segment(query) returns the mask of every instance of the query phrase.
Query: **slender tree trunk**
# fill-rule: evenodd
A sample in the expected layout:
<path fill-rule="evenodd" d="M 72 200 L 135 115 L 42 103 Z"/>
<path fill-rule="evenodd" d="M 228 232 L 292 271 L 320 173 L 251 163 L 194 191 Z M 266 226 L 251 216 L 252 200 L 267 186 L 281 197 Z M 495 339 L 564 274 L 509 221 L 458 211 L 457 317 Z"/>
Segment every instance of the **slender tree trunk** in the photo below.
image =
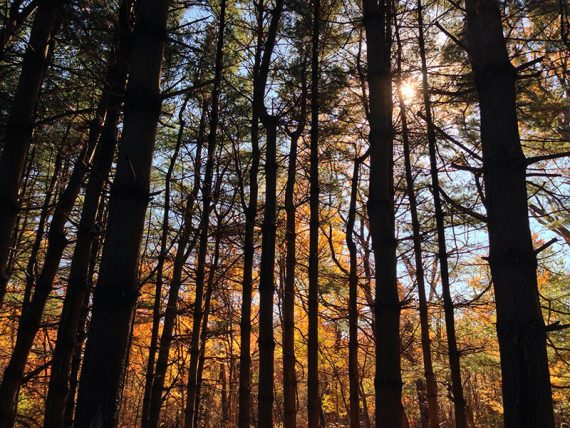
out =
<path fill-rule="evenodd" d="M 187 96 L 181 107 L 179 114 L 179 128 L 174 152 L 171 158 L 165 178 L 164 207 L 161 236 L 160 241 L 160 251 L 157 264 L 155 292 L 153 306 L 153 316 L 149 354 L 145 376 L 145 384 L 142 408 L 141 424 L 143 428 L 148 426 L 150 414 L 150 401 L 152 393 L 152 385 L 154 377 L 155 362 L 158 345 L 161 316 L 161 306 L 164 272 L 164 265 L 168 251 L 168 236 L 170 229 L 170 224 L 169 220 L 170 212 L 170 204 L 171 182 L 173 173 L 182 143 L 185 126 L 184 115 L 189 98 Z"/>
<path fill-rule="evenodd" d="M 6 57 L 6 52 L 12 43 L 14 37 L 24 23 L 37 8 L 40 0 L 32 0 L 22 7 L 24 0 L 13 0 L 10 5 L 7 19 L 4 26 L 0 31 L 0 62 Z"/>
<path fill-rule="evenodd" d="M 138 263 L 146 210 L 149 198 L 150 174 L 157 126 L 161 108 L 160 75 L 165 39 L 169 0 L 141 0 L 138 5 L 132 58 L 125 104 L 125 119 L 115 179 L 111 191 L 107 234 L 103 250 L 100 272 L 94 298 L 93 309 L 80 383 L 75 427 L 96 426 L 115 427 L 118 422 L 120 394 L 124 378 L 124 368 L 128 351 L 128 342 L 134 310 L 139 292 L 138 275 Z"/>
<path fill-rule="evenodd" d="M 319 158 L 318 154 L 319 144 L 319 70 L 320 0 L 313 0 L 312 56 L 311 61 L 311 119 L 310 142 L 310 196 L 309 254 L 308 271 L 309 282 L 308 299 L 308 391 L 307 395 L 308 423 L 309 428 L 318 428 L 320 423 L 321 404 L 320 406 L 318 362 L 319 358 L 318 333 L 319 311 L 319 198 L 320 191 L 319 186 Z"/>
<path fill-rule="evenodd" d="M 22 305 L 22 316 L 27 311 L 35 284 L 37 280 L 38 272 L 38 256 L 40 252 L 42 242 L 44 241 L 45 228 L 50 211 L 50 207 L 54 193 L 58 182 L 61 178 L 62 152 L 69 134 L 70 128 L 69 126 L 65 134 L 64 140 L 55 158 L 53 174 L 47 189 L 42 207 L 40 213 L 36 233 L 26 268 L 26 283 Z"/>
<path fill-rule="evenodd" d="M 199 415 L 201 396 L 201 392 L 205 359 L 206 344 L 208 336 L 208 322 L 211 300 L 215 283 L 217 269 L 219 261 L 220 244 L 221 238 L 219 228 L 221 227 L 218 222 L 218 230 L 216 233 L 216 238 L 213 261 L 209 270 L 208 281 L 204 305 L 204 318 L 202 323 L 202 327 L 200 339 L 200 356 L 197 373 L 197 382 L 195 402 L 195 412 L 196 416 L 194 420 L 194 428 L 200 428 Z"/>
<path fill-rule="evenodd" d="M 429 151 L 432 192 L 434 200 L 434 211 L 436 222 L 438 249 L 438 258 L 440 265 L 440 270 L 446 329 L 454 408 L 456 428 L 467 428 L 466 402 L 464 397 L 460 363 L 460 352 L 457 345 L 454 314 L 454 306 L 451 294 L 448 259 L 445 234 L 445 220 L 441 202 L 437 160 L 436 138 L 432 115 L 429 93 L 430 89 L 428 80 L 423 27 L 423 21 L 421 0 L 418 0 L 418 16 L 419 44 L 422 69 L 422 91 L 427 125 L 427 132 Z M 428 388 L 428 399 L 430 391 Z"/>
<path fill-rule="evenodd" d="M 265 428 L 273 426 L 273 411 L 274 393 L 273 389 L 274 365 L 274 351 L 275 345 L 273 333 L 273 296 L 275 287 L 274 280 L 276 221 L 276 211 L 277 207 L 276 194 L 277 168 L 276 153 L 277 119 L 272 116 L 267 116 L 262 119 L 267 135 L 265 170 L 265 177 L 266 183 L 264 217 L 262 227 L 262 251 L 260 269 L 260 283 L 259 288 L 260 298 L 259 321 L 259 352 L 260 358 L 258 404 L 258 426 Z"/>
<path fill-rule="evenodd" d="M 58 19 L 66 0 L 41 0 L 38 6 L 24 58 L 18 83 L 13 99 L 6 127 L 3 150 L 0 156 L 0 209 L 0 308 L 2 307 L 6 291 L 8 279 L 7 265 L 10 252 L 11 237 L 19 209 L 18 195 L 28 150 L 30 146 L 37 103 L 52 48 L 53 38 L 58 26 Z M 5 416 L 0 409 L 0 419 L 4 420 Z"/>
<path fill-rule="evenodd" d="M 413 242 L 415 261 L 415 275 L 417 283 L 420 321 L 420 332 L 425 381 L 424 390 L 426 401 L 430 428 L 439 428 L 439 412 L 437 382 L 433 370 L 428 308 L 425 287 L 425 274 L 423 262 L 422 235 L 420 221 L 418 217 L 417 201 L 411 161 L 411 151 L 405 101 L 400 83 L 398 90 L 398 96 L 401 122 L 407 192 L 410 206 L 410 213 L 412 225 Z M 398 47 L 398 72 L 401 76 L 401 56 L 402 50 L 398 28 L 396 32 Z M 423 44 L 423 27 L 420 20 L 420 44 Z M 419 13 L 421 13 L 421 5 L 419 1 Z M 426 73 L 427 69 L 422 71 Z"/>
<path fill-rule="evenodd" d="M 34 293 L 28 305 L 25 305 L 19 325 L 16 342 L 9 362 L 5 369 L 0 392 L 0 427 L 10 425 L 15 415 L 17 397 L 19 389 L 23 380 L 25 367 L 37 333 L 39 329 L 47 300 L 53 288 L 53 282 L 57 273 L 63 254 L 68 242 L 65 232 L 65 225 L 75 204 L 86 172 L 100 133 L 100 127 L 93 127 L 76 162 L 68 182 L 56 204 L 47 236 L 47 248 L 41 272 L 35 285 Z"/>
<path fill-rule="evenodd" d="M 346 228 L 346 241 L 349 252 L 349 259 L 350 263 L 349 270 L 349 354 L 349 400 L 350 406 L 349 410 L 350 428 L 360 428 L 360 396 L 359 398 L 360 385 L 358 359 L 358 321 L 359 317 L 358 302 L 358 257 L 356 244 L 354 240 L 354 228 L 355 222 L 359 180 L 359 169 L 361 164 L 367 155 L 355 159 L 352 173 L 349 209 Z"/>
<path fill-rule="evenodd" d="M 193 230 L 192 223 L 192 215 L 200 186 L 202 155 L 206 123 L 207 107 L 204 101 L 199 125 L 196 152 L 196 159 L 194 167 L 194 180 L 192 190 L 188 196 L 185 209 L 184 222 L 173 265 L 172 277 L 169 289 L 168 299 L 165 311 L 162 332 L 159 345 L 149 407 L 149 417 L 148 428 L 157 428 L 160 420 L 160 411 L 162 403 L 166 373 L 168 366 L 168 357 L 173 336 L 174 326 L 178 310 L 178 297 L 180 288 L 182 284 L 182 272 L 185 263 L 196 242 L 196 236 L 191 240 Z"/>
<path fill-rule="evenodd" d="M 297 385 L 295 347 L 295 287 L 296 253 L 296 206 L 294 194 L 296 178 L 298 142 L 304 130 L 306 119 L 307 81 L 303 71 L 302 84 L 302 91 L 300 103 L 300 112 L 297 129 L 290 136 L 290 148 L 285 197 L 286 225 L 286 267 L 283 297 L 283 325 L 282 330 L 283 364 L 284 428 L 295 428 L 297 411 Z"/>
<path fill-rule="evenodd" d="M 115 36 L 116 52 L 110 62 L 107 77 L 108 87 L 104 88 L 101 102 L 106 113 L 98 145 L 94 157 L 93 166 L 86 187 L 84 203 L 78 230 L 77 239 L 72 258 L 68 286 L 64 302 L 53 358 L 45 410 L 44 427 L 58 427 L 63 423 L 68 396 L 73 399 L 74 395 L 69 395 L 73 360 L 77 348 L 81 349 L 82 345 L 77 343 L 83 329 L 85 307 L 90 288 L 89 273 L 96 233 L 97 217 L 100 210 L 104 187 L 112 166 L 117 141 L 118 125 L 126 79 L 129 50 L 129 18 L 131 14 L 132 0 L 123 0 L 119 14 L 119 22 Z"/>
<path fill-rule="evenodd" d="M 239 374 L 238 403 L 238 428 L 250 428 L 251 414 L 251 313 L 253 287 L 253 267 L 255 252 L 255 239 L 254 235 L 257 216 L 258 190 L 258 176 L 260 160 L 259 137 L 259 116 L 256 106 L 256 93 L 255 84 L 258 79 L 261 57 L 263 30 L 264 6 L 264 0 L 260 0 L 257 4 L 257 38 L 253 70 L 254 92 L 254 99 L 252 103 L 251 136 L 252 151 L 251 158 L 251 164 L 249 172 L 249 200 L 245 212 L 245 229 L 244 234 L 242 295 L 240 329 L 240 351 Z"/>
<path fill-rule="evenodd" d="M 294 337 L 295 333 L 295 279 L 296 257 L 296 207 L 294 197 L 294 191 L 296 178 L 297 150 L 299 135 L 291 135 L 291 146 L 289 155 L 288 174 L 285 199 L 286 221 L 286 268 L 283 298 L 283 323 L 282 332 L 283 354 L 284 428 L 296 428 L 297 400 L 297 385 L 295 347 Z"/>
<path fill-rule="evenodd" d="M 228 426 L 229 418 L 228 396 L 227 387 L 225 369 L 224 363 L 220 363 L 220 373 L 219 378 L 220 376 L 221 390 L 221 399 L 222 421 L 222 427 Z"/>
<path fill-rule="evenodd" d="M 195 411 L 197 380 L 197 371 L 199 360 L 201 323 L 203 315 L 203 298 L 205 279 L 206 260 L 208 248 L 208 241 L 210 229 L 210 217 L 212 206 L 212 186 L 217 143 L 217 134 L 219 119 L 219 104 L 222 75 L 226 4 L 226 0 L 222 0 L 220 6 L 220 13 L 215 63 L 214 82 L 211 99 L 211 104 L 205 176 L 202 188 L 203 203 L 197 263 L 195 297 L 193 312 L 193 321 L 190 348 L 190 362 L 188 382 L 188 392 L 185 413 L 185 428 L 192 428 L 194 424 L 194 419 L 197 415 Z"/>
<path fill-rule="evenodd" d="M 497 329 L 501 359 L 505 428 L 554 427 L 553 407 L 546 346 L 546 331 L 540 307 L 536 273 L 537 263 L 529 226 L 526 181 L 526 160 L 520 143 L 516 103 L 516 87 L 517 73 L 510 61 L 502 27 L 499 5 L 496 0 L 466 0 L 468 34 L 470 42 L 470 58 L 479 99 L 484 178 L 488 217 L 489 247 L 489 259 L 495 294 L 497 314 Z"/>
<path fill-rule="evenodd" d="M 257 78 L 254 87 L 254 109 L 257 109 L 266 132 L 267 141 L 266 146 L 265 171 L 265 203 L 262 230 L 262 249 L 260 265 L 260 277 L 259 292 L 260 296 L 259 311 L 259 358 L 258 423 L 259 428 L 268 428 L 273 427 L 274 379 L 274 353 L 275 343 L 273 333 L 273 296 L 275 288 L 275 281 L 274 277 L 276 226 L 277 196 L 276 192 L 277 180 L 277 133 L 278 118 L 269 113 L 264 103 L 264 98 L 269 72 L 270 62 L 276 40 L 279 23 L 283 8 L 283 0 L 277 0 L 274 7 Z"/>
<path fill-rule="evenodd" d="M 398 428 L 402 426 L 402 411 L 401 396 L 402 388 L 400 354 L 400 338 L 399 334 L 400 306 L 397 283 L 396 262 L 396 245 L 394 215 L 393 154 L 391 61 L 391 2 L 387 0 L 363 0 L 364 10 L 364 20 L 368 50 L 368 68 L 370 140 L 370 179 L 368 211 L 373 250 L 375 258 L 376 286 L 375 307 L 376 369 L 375 380 L 376 426 L 381 427 Z"/>

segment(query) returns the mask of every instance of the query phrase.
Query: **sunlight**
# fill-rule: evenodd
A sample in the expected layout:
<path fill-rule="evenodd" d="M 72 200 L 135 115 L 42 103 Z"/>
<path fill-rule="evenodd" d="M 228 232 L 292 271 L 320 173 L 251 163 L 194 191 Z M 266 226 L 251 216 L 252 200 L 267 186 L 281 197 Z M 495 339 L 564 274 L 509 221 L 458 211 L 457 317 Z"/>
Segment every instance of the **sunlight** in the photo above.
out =
<path fill-rule="evenodd" d="M 413 84 L 408 83 L 404 83 L 401 87 L 401 93 L 405 101 L 408 101 L 414 98 L 416 94 L 416 90 Z"/>

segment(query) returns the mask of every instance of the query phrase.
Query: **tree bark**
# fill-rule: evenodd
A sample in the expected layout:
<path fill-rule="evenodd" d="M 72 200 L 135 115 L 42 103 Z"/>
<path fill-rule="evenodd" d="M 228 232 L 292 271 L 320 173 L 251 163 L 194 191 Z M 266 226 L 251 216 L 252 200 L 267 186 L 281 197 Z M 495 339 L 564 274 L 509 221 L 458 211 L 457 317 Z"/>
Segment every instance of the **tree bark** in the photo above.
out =
<path fill-rule="evenodd" d="M 182 284 L 182 271 L 189 254 L 194 248 L 197 236 L 192 237 L 192 215 L 200 186 L 202 159 L 202 153 L 204 142 L 207 108 L 204 102 L 200 119 L 197 142 L 193 187 L 186 201 L 184 222 L 173 265 L 172 275 L 164 317 L 162 332 L 159 345 L 149 406 L 149 417 L 148 428 L 157 428 L 160 420 L 160 411 L 163 400 L 162 394 L 164 390 L 165 378 L 168 365 L 168 358 L 173 337 L 174 326 L 178 310 L 178 297 L 180 288 Z"/>
<path fill-rule="evenodd" d="M 319 357 L 318 334 L 319 312 L 319 179 L 319 157 L 318 153 L 319 145 L 319 62 L 320 12 L 321 5 L 319 0 L 313 0 L 312 56 L 311 61 L 311 119 L 310 142 L 310 191 L 309 200 L 310 210 L 309 243 L 308 277 L 309 281 L 308 294 L 308 388 L 307 396 L 308 424 L 309 428 L 319 428 L 321 408 L 319 390 Z"/>
<path fill-rule="evenodd" d="M 152 385 L 154 378 L 155 363 L 159 337 L 160 322 L 162 318 L 161 313 L 161 307 L 162 293 L 164 278 L 164 265 L 168 252 L 168 236 L 170 229 L 169 215 L 170 217 L 171 180 L 182 143 L 185 127 L 184 115 L 189 98 L 187 95 L 179 111 L 179 128 L 174 152 L 171 158 L 165 178 L 164 207 L 161 236 L 160 241 L 160 250 L 157 264 L 156 281 L 153 306 L 153 316 L 150 345 L 146 371 L 145 376 L 145 384 L 142 408 L 141 424 L 143 428 L 148 426 L 150 415 L 150 403 L 152 392 Z"/>
<path fill-rule="evenodd" d="M 200 356 L 196 379 L 197 377 L 196 396 L 194 406 L 196 416 L 194 420 L 194 428 L 199 428 L 199 413 L 201 397 L 201 391 L 203 376 L 203 371 L 205 360 L 206 343 L 208 336 L 208 321 L 212 296 L 216 278 L 216 271 L 219 263 L 220 243 L 221 239 L 220 232 L 220 223 L 218 223 L 218 229 L 216 232 L 216 239 L 213 260 L 209 270 L 208 281 L 204 304 L 204 318 L 202 324 L 200 339 Z"/>
<path fill-rule="evenodd" d="M 354 238 L 354 228 L 356 217 L 356 211 L 359 180 L 359 172 L 360 166 L 368 154 L 355 159 L 353 167 L 349 208 L 346 227 L 346 241 L 349 254 L 349 335 L 349 361 L 348 365 L 349 373 L 349 408 L 350 428 L 360 428 L 360 396 L 359 398 L 360 385 L 358 359 L 358 321 L 359 317 L 358 302 L 358 257 L 356 244 Z"/>
<path fill-rule="evenodd" d="M 257 4 L 257 36 L 253 69 L 253 81 L 254 85 L 252 107 L 251 130 L 251 143 L 252 147 L 251 162 L 249 173 L 249 200 L 247 205 L 244 209 L 245 213 L 245 229 L 244 233 L 242 295 L 240 327 L 240 351 L 239 374 L 238 403 L 238 428 L 250 428 L 251 414 L 251 313 L 253 287 L 253 267 L 255 252 L 255 239 L 254 235 L 257 218 L 258 190 L 258 176 L 260 160 L 259 137 L 259 114 L 256 107 L 256 100 L 259 96 L 256 92 L 256 83 L 258 79 L 261 60 L 264 11 L 264 0 L 260 0 Z"/>
<path fill-rule="evenodd" d="M 165 39 L 169 0 L 141 0 L 138 5 L 130 72 L 125 102 L 125 118 L 116 175 L 111 191 L 107 234 L 103 249 L 100 273 L 94 296 L 93 308 L 80 383 L 75 427 L 96 426 L 114 427 L 118 424 L 119 407 L 133 314 L 139 292 L 138 275 L 138 263 L 146 210 L 148 204 L 151 166 L 158 121 L 161 109 L 160 75 Z"/>
<path fill-rule="evenodd" d="M 0 61 L 4 60 L 6 53 L 10 46 L 14 37 L 22 25 L 37 8 L 38 6 L 39 0 L 32 0 L 30 1 L 22 7 L 24 0 L 12 0 L 9 8 L 8 15 L 4 26 L 0 31 Z"/>
<path fill-rule="evenodd" d="M 368 50 L 368 67 L 370 142 L 370 179 L 368 211 L 373 250 L 375 259 L 376 293 L 374 308 L 375 316 L 376 362 L 375 385 L 376 423 L 377 427 L 400 428 L 403 420 L 401 398 L 402 388 L 400 354 L 400 338 L 399 334 L 400 306 L 397 283 L 396 262 L 396 245 L 394 215 L 393 154 L 392 96 L 391 71 L 391 1 L 363 0 L 364 12 L 364 21 Z"/>
<path fill-rule="evenodd" d="M 302 90 L 300 102 L 300 110 L 297 129 L 290 134 L 290 148 L 285 197 L 286 225 L 286 266 L 284 290 L 282 299 L 283 313 L 282 341 L 283 351 L 283 370 L 284 428 L 295 428 L 297 411 L 297 385 L 295 347 L 295 273 L 297 263 L 296 256 L 296 205 L 294 196 L 296 179 L 298 142 L 304 130 L 306 119 L 307 78 L 303 69 L 302 82 Z"/>
<path fill-rule="evenodd" d="M 455 417 L 455 424 L 457 428 L 467 428 L 467 421 L 466 402 L 464 396 L 460 362 L 460 352 L 458 348 L 456 336 L 453 300 L 451 294 L 447 248 L 445 234 L 445 219 L 441 202 L 439 178 L 438 173 L 436 140 L 435 129 L 433 123 L 428 76 L 423 29 L 423 14 L 421 0 L 418 0 L 418 17 L 419 43 L 422 73 L 422 91 L 427 127 L 427 133 L 429 150 L 431 179 L 437 235 L 438 249 L 438 258 L 440 266 L 441 281 L 448 349 L 449 361 Z M 434 391 L 427 390 L 429 399 L 429 393 Z"/>
<path fill-rule="evenodd" d="M 12 233 L 19 209 L 18 195 L 27 154 L 31 141 L 36 107 L 45 73 L 47 69 L 54 36 L 57 30 L 59 18 L 66 0 L 41 0 L 36 12 L 17 87 L 13 99 L 6 127 L 3 150 L 0 156 L 0 181 L 2 185 L 0 189 L 0 308 L 2 307 L 6 291 L 8 279 L 7 263 L 9 258 Z"/>
<path fill-rule="evenodd" d="M 422 235 L 420 221 L 418 217 L 417 201 L 411 161 L 411 153 L 405 101 L 400 85 L 398 92 L 401 122 L 407 192 L 410 206 L 415 262 L 415 275 L 417 283 L 420 321 L 420 331 L 425 383 L 419 381 L 424 389 L 423 393 L 427 406 L 427 414 L 430 428 L 439 428 L 439 411 L 437 383 L 433 370 L 428 308 L 425 287 L 425 274 L 423 262 Z M 418 19 L 420 51 L 424 54 L 422 12 L 421 1 L 418 1 Z M 401 56 L 402 50 L 398 29 L 396 33 L 398 45 L 398 71 L 401 75 Z M 422 72 L 427 76 L 427 69 L 423 68 L 425 64 L 425 55 L 422 55 Z M 418 388 L 418 396 L 420 395 Z"/>
<path fill-rule="evenodd" d="M 90 286 L 89 273 L 97 227 L 97 217 L 102 205 L 103 191 L 111 169 L 117 142 L 118 132 L 117 128 L 120 117 L 122 103 L 125 86 L 130 45 L 129 37 L 130 33 L 129 23 L 133 0 L 124 0 L 121 4 L 115 38 L 114 55 L 110 57 L 106 81 L 108 86 L 104 88 L 101 103 L 105 112 L 103 126 L 95 154 L 92 168 L 86 187 L 84 203 L 78 230 L 77 239 L 71 261 L 69 282 L 65 298 L 54 351 L 45 410 L 44 427 L 58 427 L 62 425 L 65 413 L 66 401 L 69 397 L 72 367 L 75 350 L 82 345 L 77 343 L 83 329 L 85 305 L 89 295 Z"/>
<path fill-rule="evenodd" d="M 489 261 L 495 293 L 497 316 L 497 329 L 501 359 L 504 416 L 505 428 L 554 427 L 553 406 L 546 345 L 546 331 L 540 307 L 536 271 L 537 265 L 536 254 L 533 248 L 528 216 L 526 177 L 526 160 L 520 143 L 516 103 L 516 87 L 517 73 L 510 61 L 502 26 L 499 5 L 496 0 L 466 0 L 466 11 L 470 58 L 479 99 L 485 192 L 487 205 L 489 242 Z"/>
<path fill-rule="evenodd" d="M 276 40 L 279 23 L 283 9 L 284 0 L 277 0 L 274 7 L 264 47 L 258 75 L 254 87 L 254 104 L 253 108 L 257 110 L 266 132 L 265 185 L 265 203 L 262 230 L 262 245 L 260 267 L 260 277 L 259 292 L 260 296 L 259 311 L 259 357 L 258 424 L 259 428 L 268 428 L 273 427 L 274 380 L 274 353 L 275 343 L 273 333 L 273 296 L 275 288 L 274 268 L 275 264 L 276 219 L 277 203 L 277 132 L 278 118 L 269 113 L 264 103 L 264 99 L 269 72 L 270 62 Z"/>
<path fill-rule="evenodd" d="M 35 284 L 34 293 L 28 305 L 25 301 L 22 315 L 19 324 L 16 342 L 9 361 L 6 367 L 0 389 L 0 427 L 9 426 L 15 416 L 17 396 L 24 377 L 24 370 L 37 333 L 39 329 L 47 300 L 53 288 L 53 282 L 58 271 L 63 253 L 68 243 L 65 231 L 65 226 L 81 189 L 82 183 L 100 134 L 100 123 L 98 116 L 76 161 L 68 182 L 56 204 L 47 236 L 47 248 L 41 272 Z"/>
<path fill-rule="evenodd" d="M 195 409 L 197 382 L 197 371 L 199 360 L 201 323 L 203 315 L 203 299 L 205 280 L 206 259 L 208 250 L 208 241 L 210 229 L 210 217 L 212 206 L 212 186 L 217 143 L 217 133 L 219 121 L 219 104 L 221 88 L 223 60 L 224 34 L 225 26 L 226 0 L 222 0 L 220 6 L 220 13 L 215 61 L 214 82 L 211 98 L 211 104 L 205 175 L 202 188 L 203 203 L 200 230 L 199 246 L 197 260 L 195 298 L 193 312 L 193 321 L 190 348 L 190 362 L 188 382 L 188 391 L 185 412 L 185 428 L 192 428 L 194 424 L 194 419 L 197 415 Z"/>

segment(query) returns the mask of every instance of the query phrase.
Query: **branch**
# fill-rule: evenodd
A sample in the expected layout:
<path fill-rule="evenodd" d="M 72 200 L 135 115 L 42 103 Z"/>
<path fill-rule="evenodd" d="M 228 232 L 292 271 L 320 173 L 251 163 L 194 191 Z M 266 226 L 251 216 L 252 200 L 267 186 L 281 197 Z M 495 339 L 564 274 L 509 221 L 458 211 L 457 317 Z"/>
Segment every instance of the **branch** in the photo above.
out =
<path fill-rule="evenodd" d="M 541 252 L 545 250 L 559 240 L 557 239 L 559 238 L 553 238 L 538 248 L 534 250 L 535 252 L 535 254 L 539 254 Z"/>
<path fill-rule="evenodd" d="M 546 155 L 531 157 L 527 158 L 526 161 L 527 166 L 544 160 L 550 160 L 559 158 L 564 157 L 569 157 L 570 155 L 570 151 L 566 151 L 568 152 L 555 153 Z"/>
<path fill-rule="evenodd" d="M 444 33 L 453 41 L 466 52 L 469 53 L 470 51 L 468 47 L 456 37 L 445 29 L 437 20 L 434 25 Z"/>
<path fill-rule="evenodd" d="M 213 83 L 213 80 L 206 80 L 208 81 L 201 82 L 191 86 L 174 91 L 168 91 L 161 94 L 161 98 L 162 100 L 170 98 L 195 91 L 196 90 L 200 89 Z"/>
<path fill-rule="evenodd" d="M 516 72 L 518 73 L 538 63 L 543 62 L 541 61 L 545 58 L 542 56 L 541 56 L 520 65 L 515 68 Z"/>
<path fill-rule="evenodd" d="M 442 129 L 433 123 L 428 123 L 427 119 L 422 112 L 418 111 L 417 114 L 419 117 L 431 126 L 446 139 L 458 146 L 465 151 L 478 160 L 482 161 L 482 157 L 472 150 L 467 147 L 456 139 L 448 134 Z"/>
<path fill-rule="evenodd" d="M 558 331 L 563 330 L 567 328 L 570 328 L 570 324 L 561 324 L 560 321 L 557 321 L 553 323 L 546 326 L 545 327 L 546 332 Z"/>
<path fill-rule="evenodd" d="M 446 201 L 454 207 L 463 213 L 468 215 L 484 223 L 489 222 L 486 216 L 466 207 L 465 207 L 451 199 L 440 187 L 440 192 Z"/>

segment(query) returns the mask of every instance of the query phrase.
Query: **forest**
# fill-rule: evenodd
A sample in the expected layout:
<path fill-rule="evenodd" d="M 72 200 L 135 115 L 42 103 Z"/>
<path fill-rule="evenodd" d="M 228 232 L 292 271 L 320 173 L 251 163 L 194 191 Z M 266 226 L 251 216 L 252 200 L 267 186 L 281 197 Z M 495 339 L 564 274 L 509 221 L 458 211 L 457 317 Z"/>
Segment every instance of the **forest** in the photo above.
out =
<path fill-rule="evenodd" d="M 340 427 L 355 428 L 564 428 L 570 426 L 570 2 L 561 0 L 1 0 L 0 17 L 0 428 L 116 428 Z"/>

